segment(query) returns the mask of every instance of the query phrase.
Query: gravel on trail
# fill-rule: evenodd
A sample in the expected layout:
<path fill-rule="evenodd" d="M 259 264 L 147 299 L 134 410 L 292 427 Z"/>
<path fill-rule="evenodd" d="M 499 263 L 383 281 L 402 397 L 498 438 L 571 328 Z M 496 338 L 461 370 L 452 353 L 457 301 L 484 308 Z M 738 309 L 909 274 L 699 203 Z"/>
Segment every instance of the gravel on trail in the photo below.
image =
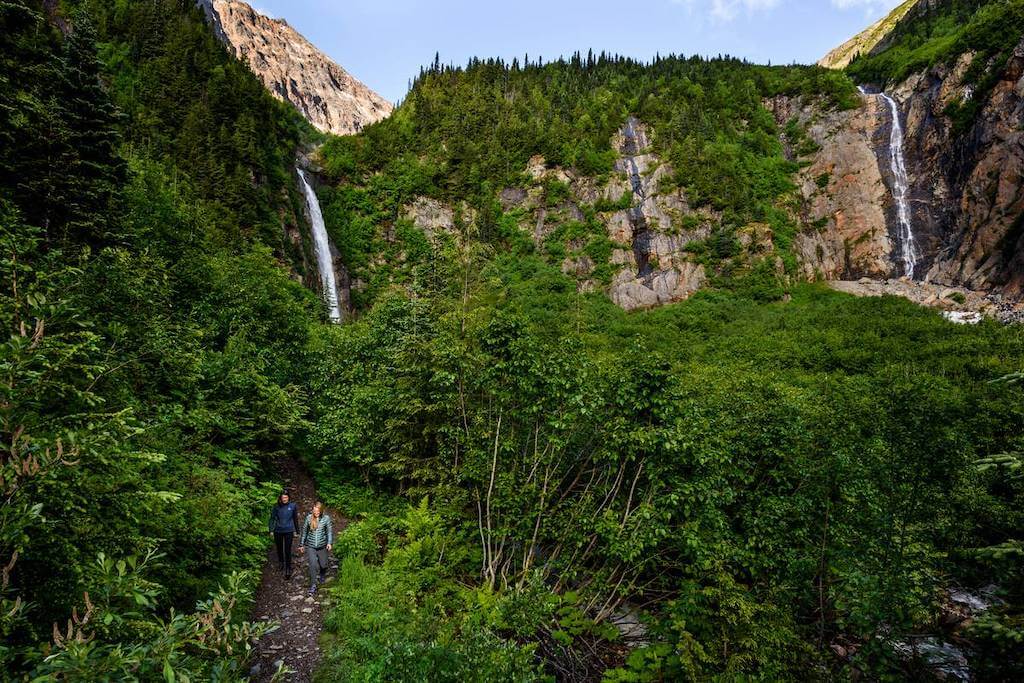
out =
<path fill-rule="evenodd" d="M 255 651 L 250 663 L 250 680 L 259 683 L 272 680 L 276 671 L 282 666 L 289 672 L 279 679 L 291 683 L 309 683 L 320 660 L 319 638 L 322 630 L 323 613 L 327 606 L 327 598 L 323 590 L 318 591 L 315 597 L 308 597 L 309 580 L 305 556 L 298 552 L 298 533 L 293 544 L 292 577 L 287 580 L 279 568 L 275 549 L 268 533 L 268 550 L 260 585 L 256 592 L 252 615 L 252 621 L 274 621 L 279 623 L 279 627 L 261 638 L 255 645 Z M 278 463 L 282 487 L 298 505 L 300 524 L 316 500 L 315 483 L 306 469 L 294 458 L 285 458 Z M 327 509 L 334 523 L 335 535 L 348 524 L 336 511 Z M 331 555 L 327 582 L 336 576 L 338 568 L 337 558 Z M 274 502 L 267 500 L 267 515 Z"/>

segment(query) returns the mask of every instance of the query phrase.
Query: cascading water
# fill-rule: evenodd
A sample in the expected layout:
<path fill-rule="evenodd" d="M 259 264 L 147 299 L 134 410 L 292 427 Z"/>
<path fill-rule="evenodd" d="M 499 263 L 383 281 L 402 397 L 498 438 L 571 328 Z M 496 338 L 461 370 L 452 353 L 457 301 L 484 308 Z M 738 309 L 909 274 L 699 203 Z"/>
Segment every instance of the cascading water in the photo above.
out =
<path fill-rule="evenodd" d="M 898 106 L 894 99 L 884 93 L 880 93 L 880 97 L 889 105 L 892 117 L 890 144 L 891 165 L 894 178 L 893 194 L 896 201 L 898 218 L 900 223 L 902 260 L 904 265 L 904 274 L 912 278 L 919 258 L 912 228 L 912 222 L 908 196 L 909 185 L 903 149 L 903 130 Z"/>
<path fill-rule="evenodd" d="M 314 245 L 314 251 L 320 276 L 323 296 L 329 308 L 329 314 L 332 321 L 340 322 L 342 318 L 339 302 L 338 290 L 329 240 L 318 199 L 315 192 L 302 169 L 297 169 L 305 194 L 311 222 Z"/>
<path fill-rule="evenodd" d="M 905 276 L 913 278 L 920 256 L 913 233 L 912 218 L 909 202 L 909 184 L 904 155 L 904 134 L 898 105 L 892 97 L 883 92 L 877 94 L 889 107 L 892 120 L 890 136 L 890 165 L 893 177 L 892 194 L 896 203 L 902 264 Z M 861 86 L 860 93 L 867 95 L 867 91 Z"/>
<path fill-rule="evenodd" d="M 629 218 L 633 233 L 633 247 L 638 269 L 638 277 L 646 277 L 651 271 L 649 249 L 649 237 L 647 221 L 643 209 L 643 205 L 646 199 L 646 195 L 637 158 L 642 151 L 645 144 L 641 134 L 636 127 L 637 122 L 635 118 L 629 117 L 623 130 L 623 145 L 621 151 L 625 156 L 632 190 L 636 203 L 629 211 Z"/>

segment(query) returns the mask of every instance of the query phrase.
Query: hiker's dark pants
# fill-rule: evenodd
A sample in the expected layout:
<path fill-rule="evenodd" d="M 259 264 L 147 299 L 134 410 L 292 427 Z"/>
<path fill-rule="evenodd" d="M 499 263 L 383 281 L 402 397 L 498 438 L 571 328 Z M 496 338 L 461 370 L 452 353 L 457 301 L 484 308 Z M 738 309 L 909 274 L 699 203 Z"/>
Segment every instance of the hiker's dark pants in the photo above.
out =
<path fill-rule="evenodd" d="M 329 559 L 326 547 L 316 548 L 307 545 L 305 550 L 308 564 L 311 586 L 316 586 L 325 574 L 328 568 Z"/>
<path fill-rule="evenodd" d="M 279 562 L 285 567 L 286 571 L 290 571 L 292 566 L 292 547 L 294 532 L 274 532 L 275 543 Z"/>

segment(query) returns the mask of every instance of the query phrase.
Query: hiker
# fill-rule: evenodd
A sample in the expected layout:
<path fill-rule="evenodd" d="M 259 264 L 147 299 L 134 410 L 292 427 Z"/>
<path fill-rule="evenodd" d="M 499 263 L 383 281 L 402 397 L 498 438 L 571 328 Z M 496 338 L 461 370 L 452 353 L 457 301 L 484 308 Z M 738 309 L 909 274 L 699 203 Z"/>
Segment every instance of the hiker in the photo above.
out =
<path fill-rule="evenodd" d="M 299 537 L 300 553 L 306 554 L 309 569 L 310 581 L 309 596 L 315 594 L 318 584 L 324 582 L 328 566 L 328 553 L 332 550 L 333 538 L 333 528 L 332 521 L 329 515 L 323 513 L 323 507 L 321 501 L 316 501 L 313 506 L 312 511 L 307 515 Z"/>
<path fill-rule="evenodd" d="M 298 529 L 298 516 L 297 505 L 291 501 L 287 492 L 283 491 L 279 496 L 276 505 L 272 508 L 269 521 L 269 531 L 274 537 L 279 565 L 279 569 L 285 573 L 285 578 L 290 579 L 292 575 L 292 547 L 294 535 Z"/>

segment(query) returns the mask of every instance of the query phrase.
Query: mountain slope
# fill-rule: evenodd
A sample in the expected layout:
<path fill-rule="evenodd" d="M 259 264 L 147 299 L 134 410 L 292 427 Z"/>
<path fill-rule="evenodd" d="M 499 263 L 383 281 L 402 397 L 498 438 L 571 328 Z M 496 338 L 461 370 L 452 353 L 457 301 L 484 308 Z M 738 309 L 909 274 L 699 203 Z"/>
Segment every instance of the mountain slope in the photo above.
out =
<path fill-rule="evenodd" d="M 240 680 L 244 671 L 238 653 L 266 628 L 244 624 L 252 579 L 239 572 L 263 565 L 265 482 L 274 476 L 274 453 L 283 452 L 304 409 L 297 361 L 322 309 L 314 294 L 293 281 L 289 266 L 301 258 L 301 245 L 288 241 L 303 222 L 292 166 L 306 128 L 296 111 L 274 99 L 246 66 L 225 52 L 192 2 L 177 0 L 62 0 L 5 0 L 0 5 L 0 265 L 0 322 L 6 338 L 0 353 L 0 432 L 6 448 L 0 463 L 0 669 L 3 680 Z"/>
<path fill-rule="evenodd" d="M 216 34 L 239 58 L 244 60 L 275 96 L 292 104 L 319 130 L 342 135 L 357 133 L 366 126 L 388 116 L 393 109 L 390 103 L 351 75 L 319 50 L 283 20 L 267 17 L 243 2 L 236 0 L 199 0 L 210 19 Z"/>
<path fill-rule="evenodd" d="M 818 61 L 818 65 L 826 68 L 841 69 L 847 66 L 857 55 L 869 53 L 885 39 L 897 24 L 914 6 L 918 4 L 919 0 L 907 0 L 889 14 L 841 45 L 833 49 Z"/>

